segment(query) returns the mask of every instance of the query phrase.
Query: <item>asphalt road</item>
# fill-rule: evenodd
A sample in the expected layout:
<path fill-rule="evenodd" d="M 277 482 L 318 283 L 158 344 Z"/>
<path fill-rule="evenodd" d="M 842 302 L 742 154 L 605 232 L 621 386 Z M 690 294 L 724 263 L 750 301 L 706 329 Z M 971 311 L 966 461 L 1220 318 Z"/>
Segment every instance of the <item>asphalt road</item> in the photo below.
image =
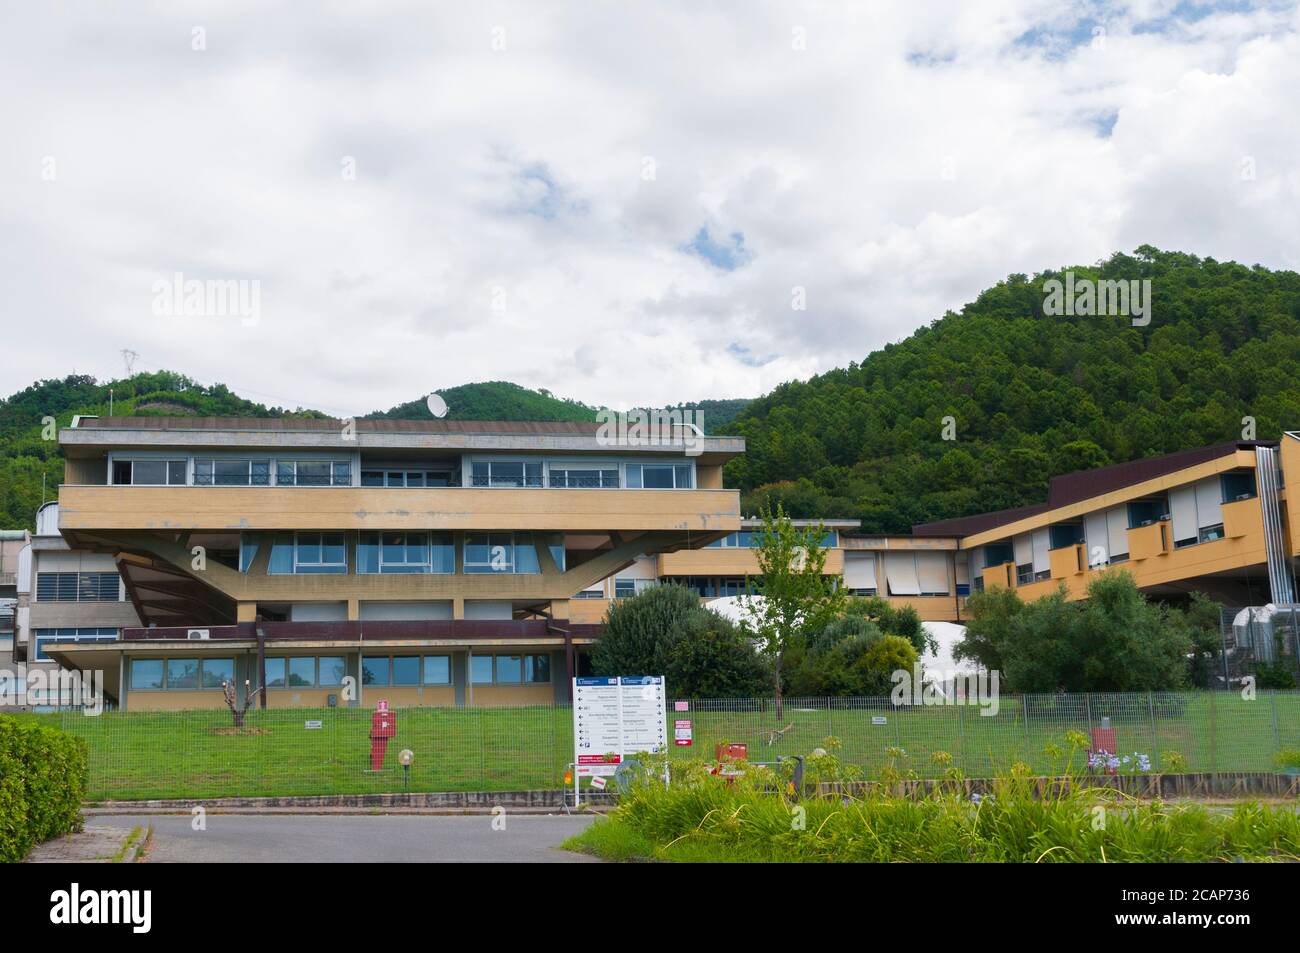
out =
<path fill-rule="evenodd" d="M 540 815 L 504 816 L 505 830 L 493 830 L 493 816 L 365 815 L 226 815 L 208 813 L 205 830 L 193 830 L 191 815 L 92 816 L 86 819 L 87 830 L 97 827 L 129 828 L 153 826 L 153 847 L 147 859 L 152 863 L 181 862 L 297 862 L 320 863 L 372 862 L 400 863 L 407 862 L 596 862 L 593 858 L 558 849 L 561 842 L 585 829 L 594 820 L 590 816 Z"/>

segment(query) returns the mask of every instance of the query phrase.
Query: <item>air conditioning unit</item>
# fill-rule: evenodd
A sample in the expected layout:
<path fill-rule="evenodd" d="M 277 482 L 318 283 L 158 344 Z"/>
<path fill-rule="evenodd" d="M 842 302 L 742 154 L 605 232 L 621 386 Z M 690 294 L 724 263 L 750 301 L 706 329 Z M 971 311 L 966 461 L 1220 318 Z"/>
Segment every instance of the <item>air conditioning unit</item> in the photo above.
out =
<path fill-rule="evenodd" d="M 210 630 L 206 629 L 188 629 L 186 638 L 189 640 L 210 640 Z"/>

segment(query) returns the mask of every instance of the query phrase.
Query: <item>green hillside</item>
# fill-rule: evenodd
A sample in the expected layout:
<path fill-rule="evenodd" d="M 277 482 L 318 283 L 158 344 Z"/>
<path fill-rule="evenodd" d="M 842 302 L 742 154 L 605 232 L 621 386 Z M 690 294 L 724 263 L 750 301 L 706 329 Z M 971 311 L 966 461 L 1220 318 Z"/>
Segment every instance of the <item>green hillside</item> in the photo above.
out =
<path fill-rule="evenodd" d="M 546 390 L 531 390 L 510 382 L 493 381 L 468 384 L 439 390 L 449 409 L 446 418 L 452 420 L 537 421 L 593 421 L 599 408 L 571 400 L 556 397 Z M 364 415 L 369 419 L 432 419 L 424 396 L 384 411 L 377 411 Z"/>
<path fill-rule="evenodd" d="M 727 467 L 728 484 L 744 489 L 746 513 L 766 499 L 781 499 L 792 514 L 858 517 L 871 532 L 906 531 L 913 523 L 1044 501 L 1051 475 L 1241 438 L 1244 417 L 1253 417 L 1260 440 L 1300 425 L 1300 275 L 1143 247 L 1132 255 L 1118 254 L 1098 266 L 1072 268 L 1077 278 L 1150 278 L 1153 304 L 1150 325 L 1135 328 L 1125 317 L 1044 316 L 1044 282 L 1066 270 L 1010 276 L 961 309 L 856 363 L 801 382 L 786 383 L 751 404 L 727 430 L 747 437 L 747 455 Z M 941 440 L 944 416 L 955 417 L 956 441 Z"/>

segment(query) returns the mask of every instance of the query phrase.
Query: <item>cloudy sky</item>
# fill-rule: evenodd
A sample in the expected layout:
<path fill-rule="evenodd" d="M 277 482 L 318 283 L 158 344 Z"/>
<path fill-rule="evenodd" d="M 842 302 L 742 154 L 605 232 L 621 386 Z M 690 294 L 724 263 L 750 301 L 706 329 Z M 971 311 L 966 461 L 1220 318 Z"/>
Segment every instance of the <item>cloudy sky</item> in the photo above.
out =
<path fill-rule="evenodd" d="M 611 407 L 747 395 L 860 358 L 960 305 L 1006 274 L 1092 261 L 1143 244 L 1276 267 L 1300 268 L 1300 16 L 1294 3 L 873 2 L 437 3 L 90 3 L 7 4 L 0 16 L 0 394 L 74 371 L 108 378 L 123 373 L 122 348 L 138 353 L 137 370 L 174 369 L 266 402 L 359 414 L 465 381 L 505 379 Z M 185 299 L 161 291 L 179 276 L 204 290 L 243 281 L 244 312 L 188 314 Z"/>

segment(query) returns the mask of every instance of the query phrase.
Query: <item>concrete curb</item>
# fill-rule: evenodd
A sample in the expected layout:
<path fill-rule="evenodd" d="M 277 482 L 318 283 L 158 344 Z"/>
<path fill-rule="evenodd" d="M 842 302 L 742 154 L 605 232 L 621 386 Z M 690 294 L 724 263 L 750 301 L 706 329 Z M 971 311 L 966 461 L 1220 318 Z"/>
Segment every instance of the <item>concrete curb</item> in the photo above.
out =
<path fill-rule="evenodd" d="M 383 814 L 480 815 L 502 808 L 513 814 L 552 814 L 572 811 L 570 792 L 562 790 L 542 791 L 417 793 L 230 798 L 155 799 L 147 800 L 88 802 L 82 809 L 86 815 L 118 815 L 152 813 L 190 813 L 196 806 L 212 813 L 239 814 Z M 582 811 L 605 812 L 614 806 L 613 794 L 583 794 Z"/>

